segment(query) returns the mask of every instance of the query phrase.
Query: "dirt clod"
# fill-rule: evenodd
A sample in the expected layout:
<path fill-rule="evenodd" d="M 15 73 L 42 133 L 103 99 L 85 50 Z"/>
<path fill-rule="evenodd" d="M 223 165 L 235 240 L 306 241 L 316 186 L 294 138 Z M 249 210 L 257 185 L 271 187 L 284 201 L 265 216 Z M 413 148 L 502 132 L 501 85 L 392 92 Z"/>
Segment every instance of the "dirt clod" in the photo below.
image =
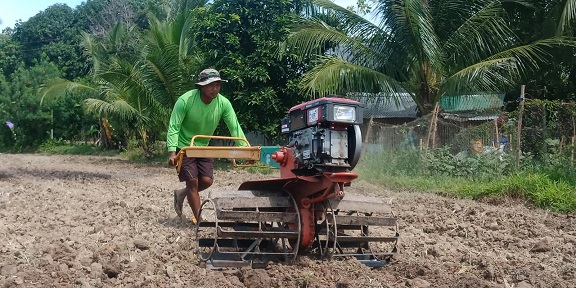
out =
<path fill-rule="evenodd" d="M 150 249 L 150 244 L 148 242 L 141 239 L 136 239 L 138 240 L 134 240 L 134 242 L 133 242 L 135 247 L 141 250 L 146 250 Z"/>

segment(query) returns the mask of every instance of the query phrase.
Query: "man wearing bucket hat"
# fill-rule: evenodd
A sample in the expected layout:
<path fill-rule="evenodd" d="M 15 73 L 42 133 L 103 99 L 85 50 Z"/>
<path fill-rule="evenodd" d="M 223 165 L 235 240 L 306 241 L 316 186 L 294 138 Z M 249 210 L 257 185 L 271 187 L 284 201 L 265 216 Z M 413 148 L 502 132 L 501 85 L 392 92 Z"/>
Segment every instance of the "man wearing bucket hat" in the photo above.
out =
<path fill-rule="evenodd" d="M 176 155 L 181 148 L 190 145 L 191 138 L 196 135 L 213 135 L 213 134 L 222 118 L 229 129 L 231 136 L 245 138 L 243 131 L 240 126 L 235 112 L 229 100 L 220 94 L 221 82 L 228 82 L 220 78 L 220 73 L 214 69 L 205 69 L 199 73 L 199 81 L 195 84 L 197 89 L 190 90 L 179 97 L 174 106 L 170 119 L 167 135 L 167 149 L 169 153 L 168 165 L 176 166 Z M 181 182 L 186 182 L 186 187 L 173 192 L 175 210 L 178 216 L 182 218 L 183 201 L 187 198 L 193 213 L 191 220 L 195 223 L 200 207 L 200 201 L 199 192 L 204 190 L 211 186 L 213 182 L 214 159 L 208 158 L 194 158 L 184 157 L 178 177 Z M 200 138 L 194 141 L 194 146 L 207 146 L 210 139 Z M 246 146 L 244 141 L 236 141 L 237 145 Z"/>

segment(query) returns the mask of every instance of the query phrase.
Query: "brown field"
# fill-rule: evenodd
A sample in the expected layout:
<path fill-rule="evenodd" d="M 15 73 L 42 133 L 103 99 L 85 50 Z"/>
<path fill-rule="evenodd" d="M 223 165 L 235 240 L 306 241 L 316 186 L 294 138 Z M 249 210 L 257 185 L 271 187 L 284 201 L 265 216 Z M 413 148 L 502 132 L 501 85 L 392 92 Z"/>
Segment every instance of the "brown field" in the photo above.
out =
<path fill-rule="evenodd" d="M 416 193 L 387 191 L 358 179 L 350 188 L 355 192 L 381 197 L 391 202 L 399 221 L 401 237 L 399 256 L 388 266 L 372 270 L 352 260 L 327 262 L 302 256 L 292 265 L 272 265 L 265 269 L 207 270 L 200 265 L 195 255 L 192 225 L 176 220 L 172 205 L 172 190 L 181 187 L 173 168 L 133 164 L 118 158 L 86 156 L 61 156 L 0 154 L 0 287 L 410 287 L 576 287 L 576 215 L 558 214 L 535 208 L 519 201 L 493 201 L 487 203 Z M 243 171 L 216 171 L 214 185 L 208 190 L 235 189 L 243 180 L 275 176 L 254 175 Z"/>

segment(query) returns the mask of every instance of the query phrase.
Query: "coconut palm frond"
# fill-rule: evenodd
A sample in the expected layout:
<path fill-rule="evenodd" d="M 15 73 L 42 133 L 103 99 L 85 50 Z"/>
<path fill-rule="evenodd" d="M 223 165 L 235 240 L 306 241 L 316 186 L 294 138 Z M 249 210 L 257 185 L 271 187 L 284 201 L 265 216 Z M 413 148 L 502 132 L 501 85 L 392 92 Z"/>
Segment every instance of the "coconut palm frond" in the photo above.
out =
<path fill-rule="evenodd" d="M 119 115 L 118 111 L 116 111 L 116 107 L 111 103 L 100 99 L 93 98 L 89 98 L 84 100 L 83 104 L 86 111 L 95 115 L 102 117 L 115 116 Z"/>
<path fill-rule="evenodd" d="M 144 123 L 148 118 L 135 109 L 132 105 L 121 99 L 113 101 L 105 101 L 100 99 L 90 98 L 83 101 L 85 110 L 101 117 L 116 117 L 119 119 L 128 123 L 134 122 L 139 123 Z"/>
<path fill-rule="evenodd" d="M 480 9 L 469 18 L 459 27 L 454 31 L 444 44 L 444 49 L 447 53 L 447 66 L 456 70 L 477 62 L 510 46 L 516 38 L 514 34 L 508 27 L 504 17 L 504 10 L 500 3 L 496 2 L 492 2 Z"/>
<path fill-rule="evenodd" d="M 566 31 L 568 31 L 571 26 L 571 25 L 576 19 L 576 0 L 566 0 L 560 17 L 556 33 L 556 35 L 561 36 L 559 35 L 564 35 Z"/>
<path fill-rule="evenodd" d="M 190 88 L 190 83 L 183 75 L 184 68 L 179 60 L 179 48 L 175 46 L 150 53 L 144 63 L 141 70 L 143 80 L 146 84 L 147 89 L 154 100 L 167 107 L 172 107 L 180 95 Z"/>
<path fill-rule="evenodd" d="M 108 34 L 106 41 L 109 47 L 108 46 L 109 51 L 115 54 L 123 49 L 129 40 L 131 34 L 132 36 L 132 30 L 136 27 L 132 26 L 127 26 L 121 23 L 122 22 L 117 22 Z"/>
<path fill-rule="evenodd" d="M 349 35 L 356 37 L 362 36 L 369 40 L 369 36 L 382 29 L 372 22 L 351 10 L 347 9 L 336 4 L 330 0 L 314 0 L 313 2 L 318 11 L 312 18 L 323 20 L 329 17 L 336 25 L 334 25 Z"/>
<path fill-rule="evenodd" d="M 530 44 L 514 47 L 496 54 L 488 59 L 507 58 L 514 58 L 518 64 L 521 72 L 525 72 L 526 69 L 537 69 L 541 63 L 549 63 L 552 56 L 550 52 L 552 48 L 569 47 L 576 47 L 576 41 L 574 38 L 566 37 L 552 37 L 554 38 L 542 39 Z"/>
<path fill-rule="evenodd" d="M 176 16 L 168 22 L 166 24 L 165 34 L 169 37 L 170 44 L 179 47 L 179 53 L 180 57 L 184 58 L 188 57 L 188 55 L 192 50 L 191 46 L 193 39 L 189 34 L 192 28 L 193 24 L 193 15 L 192 8 L 188 8 L 182 7 Z M 199 7 L 200 3 L 187 3 L 195 7 Z"/>
<path fill-rule="evenodd" d="M 86 50 L 90 56 L 93 66 L 92 71 L 97 74 L 99 71 L 103 71 L 107 69 L 107 63 L 106 59 L 108 58 L 108 53 L 102 44 L 97 42 L 94 37 L 90 34 L 83 32 L 82 35 L 83 40 L 82 45 Z"/>
<path fill-rule="evenodd" d="M 430 67 L 434 70 L 442 70 L 443 64 L 443 52 L 439 39 L 434 30 L 433 21 L 427 1 L 415 0 L 406 0 L 402 1 L 391 1 L 394 3 L 387 3 L 378 6 L 378 13 L 383 20 L 382 27 L 387 27 L 391 33 L 393 42 L 397 43 L 413 53 L 419 62 L 428 62 Z"/>
<path fill-rule="evenodd" d="M 142 111 L 138 109 L 131 104 L 122 99 L 118 99 L 110 103 L 113 108 L 113 113 L 121 119 L 128 121 L 135 120 L 139 123 L 144 123 L 147 118 L 142 112 Z"/>
<path fill-rule="evenodd" d="M 133 93 L 142 93 L 142 89 L 141 78 L 138 69 L 140 64 L 141 63 L 137 62 L 133 64 L 123 59 L 115 58 L 112 65 L 110 66 L 108 71 L 97 75 L 100 78 L 106 81 L 110 85 L 119 91 L 124 90 L 130 90 L 135 92 Z"/>
<path fill-rule="evenodd" d="M 500 91 L 505 88 L 509 88 L 525 75 L 527 71 L 538 68 L 541 63 L 546 63 L 550 61 L 551 54 L 549 52 L 549 48 L 571 46 L 576 48 L 576 42 L 570 38 L 564 37 L 556 37 L 538 41 L 527 45 L 519 46 L 506 50 L 489 57 L 483 61 L 460 70 L 445 80 L 442 86 L 442 91 L 455 92 L 494 91 Z"/>
<path fill-rule="evenodd" d="M 151 51 L 162 49 L 167 46 L 169 46 L 172 41 L 168 32 L 168 28 L 166 22 L 161 21 L 155 18 L 150 20 L 150 26 L 148 31 L 144 34 L 144 39 L 147 44 L 144 48 L 144 56 Z"/>
<path fill-rule="evenodd" d="M 510 57 L 498 58 L 492 58 L 488 60 L 476 63 L 458 71 L 446 79 L 440 86 L 436 101 L 438 101 L 442 94 L 447 93 L 463 94 L 468 93 L 476 93 L 480 91 L 500 91 L 504 88 L 510 87 L 518 80 L 521 75 L 519 65 L 515 58 Z"/>
<path fill-rule="evenodd" d="M 99 92 L 95 88 L 87 85 L 59 78 L 55 78 L 50 82 L 47 83 L 41 87 L 40 92 L 42 94 L 40 102 L 41 106 L 45 98 L 55 98 L 60 97 L 66 94 L 75 90 L 79 90 L 88 91 L 96 94 Z"/>
<path fill-rule="evenodd" d="M 494 0 L 452 0 L 448 1 L 428 1 L 431 13 L 434 20 L 434 24 L 435 30 L 443 40 L 447 39 L 451 32 L 455 31 L 459 27 L 470 18 L 474 16 L 479 11 L 488 6 L 499 5 L 504 1 Z"/>
<path fill-rule="evenodd" d="M 401 91 L 405 91 L 403 85 L 392 78 L 379 72 L 363 66 L 347 62 L 337 57 L 321 57 L 322 63 L 303 75 L 302 84 L 307 93 L 314 95 L 343 94 L 350 92 L 391 93 Z"/>
<path fill-rule="evenodd" d="M 296 55 L 300 56 L 300 58 L 307 57 L 314 55 L 322 54 L 325 49 L 329 47 L 335 47 L 344 42 L 350 41 L 350 38 L 344 33 L 335 29 L 324 22 L 317 20 L 309 20 L 299 26 L 298 29 L 291 33 L 287 40 L 283 45 L 285 47 L 284 51 Z"/>

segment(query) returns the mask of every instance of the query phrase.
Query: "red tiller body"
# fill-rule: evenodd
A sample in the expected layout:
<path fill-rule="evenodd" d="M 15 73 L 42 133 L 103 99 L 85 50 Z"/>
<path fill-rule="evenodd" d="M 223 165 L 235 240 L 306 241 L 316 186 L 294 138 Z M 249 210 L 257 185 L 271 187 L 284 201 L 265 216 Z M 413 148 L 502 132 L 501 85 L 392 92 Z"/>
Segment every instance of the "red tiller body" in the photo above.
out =
<path fill-rule="evenodd" d="M 292 171 L 296 165 L 296 159 L 293 158 L 293 152 L 291 148 L 283 147 L 272 155 L 272 159 L 280 164 L 280 178 L 250 181 L 244 182 L 239 188 L 239 190 L 281 190 L 290 193 L 295 199 L 301 215 L 301 227 L 300 250 L 308 250 L 314 242 L 316 221 L 322 219 L 325 215 L 323 206 L 319 204 L 325 201 L 337 197 L 344 198 L 344 186 L 349 184 L 350 182 L 358 177 L 357 173 L 347 171 L 341 172 L 325 172 L 321 174 L 309 176 L 297 176 Z"/>

